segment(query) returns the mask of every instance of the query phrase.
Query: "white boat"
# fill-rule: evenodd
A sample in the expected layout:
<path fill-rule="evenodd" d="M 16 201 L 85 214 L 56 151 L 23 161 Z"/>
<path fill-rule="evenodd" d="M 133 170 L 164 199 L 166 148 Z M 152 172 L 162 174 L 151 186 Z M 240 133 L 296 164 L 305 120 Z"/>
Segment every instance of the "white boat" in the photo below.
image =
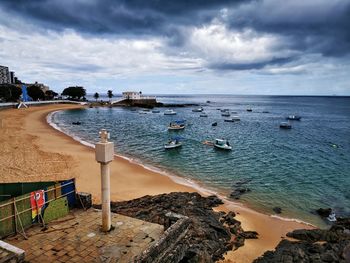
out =
<path fill-rule="evenodd" d="M 185 128 L 185 124 L 184 123 L 180 123 L 174 122 L 175 123 L 170 123 L 168 127 L 168 130 L 183 130 Z"/>
<path fill-rule="evenodd" d="M 240 121 L 240 117 L 238 115 L 234 115 L 233 117 L 232 115 L 232 120 L 236 121 Z"/>
<path fill-rule="evenodd" d="M 229 142 L 227 140 L 221 139 L 215 139 L 214 146 L 215 147 L 219 149 L 228 150 L 232 150 L 232 146 L 230 146 Z"/>
<path fill-rule="evenodd" d="M 164 115 L 176 115 L 177 113 L 173 110 L 165 110 L 164 113 Z"/>
<path fill-rule="evenodd" d="M 221 115 L 221 116 L 226 117 L 230 117 L 230 113 L 228 112 L 223 112 Z"/>
<path fill-rule="evenodd" d="M 203 109 L 201 106 L 200 108 L 194 109 L 192 109 L 192 112 L 202 112 L 203 110 Z"/>
<path fill-rule="evenodd" d="M 301 118 L 301 116 L 293 115 L 288 116 L 286 119 L 289 120 L 295 120 L 299 121 Z"/>
<path fill-rule="evenodd" d="M 232 118 L 230 119 L 225 119 L 224 122 L 234 122 L 236 121 Z"/>
<path fill-rule="evenodd" d="M 173 140 L 171 140 L 165 145 L 164 146 L 165 149 L 172 149 L 177 148 L 182 146 L 182 144 L 179 140 L 175 139 Z"/>
<path fill-rule="evenodd" d="M 207 117 L 209 116 L 205 113 L 201 113 L 200 116 L 201 117 Z"/>

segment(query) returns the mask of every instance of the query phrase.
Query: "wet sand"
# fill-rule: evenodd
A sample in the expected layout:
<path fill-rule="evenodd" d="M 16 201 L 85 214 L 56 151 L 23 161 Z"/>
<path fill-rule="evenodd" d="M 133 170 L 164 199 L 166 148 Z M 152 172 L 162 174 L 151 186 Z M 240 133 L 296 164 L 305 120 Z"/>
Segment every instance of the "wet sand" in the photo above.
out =
<path fill-rule="evenodd" d="M 93 149 L 81 144 L 70 137 L 54 129 L 47 123 L 46 118 L 50 112 L 62 109 L 69 109 L 81 107 L 76 105 L 61 104 L 36 107 L 32 107 L 28 109 L 10 109 L 0 111 L 0 182 L 19 182 L 61 180 L 75 177 L 78 191 L 90 192 L 93 196 L 93 201 L 98 203 L 100 194 L 100 171 L 99 165 L 95 160 Z M 225 262 L 250 262 L 267 250 L 272 250 L 286 233 L 296 228 L 310 228 L 310 226 L 292 221 L 286 221 L 256 212 L 242 205 L 227 201 L 219 210 L 232 210 L 239 214 L 235 217 L 242 222 L 243 230 L 256 230 L 259 234 L 259 240 L 246 240 L 244 246 L 227 254 Z M 186 191 L 191 192 L 198 191 L 193 188 L 178 183 L 164 175 L 147 169 L 142 166 L 116 156 L 111 165 L 111 199 L 115 201 L 132 199 L 146 195 L 152 195 L 177 191 Z"/>

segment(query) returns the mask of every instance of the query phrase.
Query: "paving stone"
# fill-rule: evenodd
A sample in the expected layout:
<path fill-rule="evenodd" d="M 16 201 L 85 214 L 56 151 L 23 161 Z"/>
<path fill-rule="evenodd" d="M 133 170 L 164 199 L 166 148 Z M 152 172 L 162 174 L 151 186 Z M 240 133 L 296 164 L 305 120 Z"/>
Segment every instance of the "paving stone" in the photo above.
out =
<path fill-rule="evenodd" d="M 26 233 L 30 238 L 26 241 L 19 235 L 5 241 L 26 250 L 26 261 L 31 262 L 48 262 L 52 263 L 57 262 L 132 262 L 132 258 L 140 253 L 148 247 L 152 241 L 156 242 L 164 231 L 162 226 L 116 214 L 112 214 L 112 224 L 116 227 L 113 231 L 106 233 L 100 232 L 101 224 L 101 212 L 93 209 L 85 210 L 75 210 L 71 211 L 70 215 L 50 223 L 47 230 L 43 232 L 41 226 L 35 226 L 27 230 Z M 39 257 L 44 260 L 39 261 Z"/>

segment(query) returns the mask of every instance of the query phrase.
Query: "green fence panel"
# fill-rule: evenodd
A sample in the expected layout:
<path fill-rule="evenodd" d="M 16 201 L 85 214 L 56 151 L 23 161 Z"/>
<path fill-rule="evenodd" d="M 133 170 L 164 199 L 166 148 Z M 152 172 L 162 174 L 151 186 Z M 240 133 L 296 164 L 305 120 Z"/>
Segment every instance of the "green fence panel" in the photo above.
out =
<path fill-rule="evenodd" d="M 69 208 L 68 204 L 67 197 L 63 197 L 63 198 L 58 199 L 50 202 L 47 208 L 45 209 L 43 218 L 44 218 L 45 223 L 47 223 L 51 222 L 51 221 L 65 216 L 68 215 L 69 212 Z"/>
<path fill-rule="evenodd" d="M 14 218 L 9 216 L 11 216 L 14 214 L 14 210 L 12 200 L 7 200 L 9 201 L 4 201 L 0 203 L 0 238 L 15 232 L 15 229 Z"/>

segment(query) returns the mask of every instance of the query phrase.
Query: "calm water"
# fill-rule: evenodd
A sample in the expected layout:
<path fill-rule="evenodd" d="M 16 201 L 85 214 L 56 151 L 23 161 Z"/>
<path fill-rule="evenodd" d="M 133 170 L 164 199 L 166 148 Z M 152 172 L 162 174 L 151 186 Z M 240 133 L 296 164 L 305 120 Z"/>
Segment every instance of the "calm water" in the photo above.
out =
<path fill-rule="evenodd" d="M 116 108 L 99 108 L 63 111 L 55 114 L 52 120 L 64 130 L 89 142 L 96 142 L 100 128 L 107 128 L 111 133 L 111 139 L 115 142 L 117 152 L 128 157 L 133 157 L 144 163 L 199 182 L 208 188 L 228 195 L 236 181 L 248 180 L 247 185 L 252 191 L 240 199 L 255 209 L 273 214 L 272 208 L 279 205 L 283 210 L 282 216 L 301 219 L 316 224 L 320 224 L 319 218 L 310 212 L 319 207 L 332 207 L 338 215 L 350 215 L 350 98 L 324 97 L 239 96 L 213 95 L 211 96 L 158 96 L 158 101 L 170 103 L 201 103 L 209 117 L 200 119 L 199 113 L 192 112 L 192 108 L 175 108 L 178 116 L 163 116 L 164 109 L 160 109 L 161 113 L 140 114 L 130 109 Z M 234 147 L 232 152 L 224 152 L 202 144 L 203 140 L 211 140 L 215 138 L 227 138 Z M 184 137 L 183 148 L 169 151 L 163 149 L 164 144 L 173 135 Z M 218 108 L 227 108 L 241 116 L 241 122 L 229 123 L 225 122 Z M 293 128 L 289 130 L 281 130 L 278 124 L 291 114 L 300 114 L 303 120 L 292 122 Z M 187 119 L 187 128 L 177 133 L 166 130 L 169 122 L 178 119 Z M 74 121 L 82 121 L 82 126 L 70 125 Z M 253 112 L 246 112 L 247 107 L 252 107 Z M 217 127 L 210 126 L 215 121 L 219 123 Z M 211 100 L 210 104 L 205 102 Z"/>

